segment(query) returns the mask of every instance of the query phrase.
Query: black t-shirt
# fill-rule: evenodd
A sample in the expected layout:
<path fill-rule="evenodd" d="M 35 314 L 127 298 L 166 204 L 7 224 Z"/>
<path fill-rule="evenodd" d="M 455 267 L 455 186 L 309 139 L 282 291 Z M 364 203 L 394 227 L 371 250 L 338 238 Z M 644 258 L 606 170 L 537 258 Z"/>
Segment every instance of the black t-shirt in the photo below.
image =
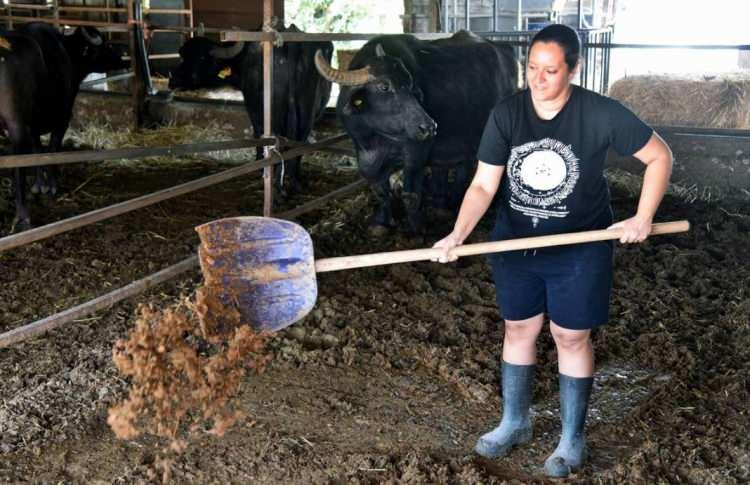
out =
<path fill-rule="evenodd" d="M 478 159 L 489 164 L 506 166 L 499 190 L 500 204 L 497 222 L 492 239 L 505 239 L 606 228 L 612 221 L 609 190 L 603 171 L 607 150 L 611 145 L 620 155 L 632 155 L 643 147 L 654 131 L 619 102 L 573 84 L 571 96 L 558 114 L 552 120 L 544 120 L 538 117 L 533 107 L 530 91 L 527 89 L 498 101 L 488 120 L 478 149 Z"/>

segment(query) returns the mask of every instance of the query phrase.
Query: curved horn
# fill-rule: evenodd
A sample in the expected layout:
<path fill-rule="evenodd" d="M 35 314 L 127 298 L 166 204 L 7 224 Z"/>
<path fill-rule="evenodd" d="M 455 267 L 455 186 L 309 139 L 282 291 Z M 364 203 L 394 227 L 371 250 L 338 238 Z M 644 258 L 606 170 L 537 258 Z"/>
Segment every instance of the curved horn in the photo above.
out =
<path fill-rule="evenodd" d="M 97 33 L 94 35 L 91 34 L 86 27 L 81 27 L 80 31 L 83 37 L 91 44 L 95 46 L 101 45 L 103 41 L 102 37 Z"/>
<path fill-rule="evenodd" d="M 233 58 L 239 54 L 243 50 L 245 43 L 244 41 L 239 41 L 228 47 L 215 47 L 211 49 L 210 54 L 214 57 L 225 60 Z"/>
<path fill-rule="evenodd" d="M 346 86 L 353 86 L 365 84 L 373 78 L 368 67 L 350 71 L 339 70 L 332 68 L 323 55 L 321 50 L 317 50 L 315 57 L 315 64 L 318 71 L 325 79 Z"/>

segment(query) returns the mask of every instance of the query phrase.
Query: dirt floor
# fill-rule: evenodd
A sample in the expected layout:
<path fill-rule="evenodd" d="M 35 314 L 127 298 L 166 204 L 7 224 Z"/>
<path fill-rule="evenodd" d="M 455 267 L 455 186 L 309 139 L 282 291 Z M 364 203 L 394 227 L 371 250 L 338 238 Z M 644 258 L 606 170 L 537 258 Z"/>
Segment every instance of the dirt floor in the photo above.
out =
<path fill-rule="evenodd" d="M 540 339 L 538 376 L 534 402 L 535 437 L 529 445 L 500 460 L 484 460 L 471 452 L 476 438 L 498 423 L 502 406 L 498 394 L 498 371 L 503 325 L 498 316 L 488 265 L 484 257 L 471 257 L 453 264 L 413 263 L 319 275 L 319 297 L 314 311 L 301 322 L 277 334 L 267 345 L 274 357 L 263 374 L 245 377 L 237 404 L 246 416 L 222 438 L 200 433 L 172 468 L 175 483 L 544 483 L 542 464 L 555 447 L 559 431 L 555 352 L 548 334 Z M 689 218 L 694 228 L 686 235 L 656 237 L 644 244 L 617 248 L 615 285 L 610 324 L 595 334 L 597 373 L 588 429 L 591 462 L 570 481 L 587 483 L 747 483 L 750 479 L 750 251 L 750 217 L 747 200 L 690 200 L 673 187 L 658 214 L 659 221 Z M 202 282 L 198 270 L 21 346 L 0 350 L 0 483 L 150 483 L 158 480 L 156 453 L 162 442 L 148 435 L 131 441 L 118 440 L 106 424 L 108 408 L 122 400 L 129 386 L 111 361 L 114 341 L 127 336 L 135 321 L 138 303 L 166 309 L 193 292 Z M 220 217 L 259 214 L 262 202 L 260 177 L 251 175 L 18 249 L 0 253 L 0 331 L 6 331 L 97 296 L 193 255 L 198 240 L 192 227 Z M 237 165 L 237 160 L 196 158 L 71 165 L 64 169 L 60 200 L 32 199 L 32 220 L 38 226 Z M 315 242 L 316 258 L 427 246 L 450 230 L 450 219 L 433 219 L 424 238 L 396 232 L 379 240 L 367 236 L 367 221 L 372 209 L 372 198 L 366 190 L 299 218 Z M 350 159 L 318 153 L 305 165 L 309 190 L 279 203 L 290 208 L 356 179 Z M 627 217 L 637 203 L 632 176 L 610 174 L 616 217 Z M 7 231 L 13 212 L 0 207 L 0 228 Z M 489 217 L 472 236 L 476 242 L 487 236 Z M 86 123 L 96 125 L 107 121 L 93 108 Z"/>

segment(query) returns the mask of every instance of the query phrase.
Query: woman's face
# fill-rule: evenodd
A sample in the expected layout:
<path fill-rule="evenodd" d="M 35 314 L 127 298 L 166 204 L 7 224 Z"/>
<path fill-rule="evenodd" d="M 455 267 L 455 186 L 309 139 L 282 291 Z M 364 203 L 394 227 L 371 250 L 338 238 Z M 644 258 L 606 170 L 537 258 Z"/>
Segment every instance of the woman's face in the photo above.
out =
<path fill-rule="evenodd" d="M 570 70 L 565 61 L 565 56 L 563 48 L 555 42 L 535 42 L 530 51 L 526 71 L 527 81 L 533 98 L 538 101 L 548 101 L 557 99 L 566 92 L 575 74 L 575 70 Z"/>

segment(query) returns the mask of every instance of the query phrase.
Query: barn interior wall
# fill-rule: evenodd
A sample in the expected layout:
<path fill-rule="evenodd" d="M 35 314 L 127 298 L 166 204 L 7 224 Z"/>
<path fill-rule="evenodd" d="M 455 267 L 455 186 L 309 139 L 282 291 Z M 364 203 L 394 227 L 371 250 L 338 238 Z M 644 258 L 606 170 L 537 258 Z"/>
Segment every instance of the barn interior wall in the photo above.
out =
<path fill-rule="evenodd" d="M 202 22 L 207 27 L 233 27 L 244 29 L 258 30 L 262 26 L 263 10 L 263 0 L 255 0 L 239 2 L 233 0 L 193 0 L 194 15 L 196 25 Z M 274 2 L 275 15 L 282 23 L 284 19 L 284 0 L 278 0 Z"/>

